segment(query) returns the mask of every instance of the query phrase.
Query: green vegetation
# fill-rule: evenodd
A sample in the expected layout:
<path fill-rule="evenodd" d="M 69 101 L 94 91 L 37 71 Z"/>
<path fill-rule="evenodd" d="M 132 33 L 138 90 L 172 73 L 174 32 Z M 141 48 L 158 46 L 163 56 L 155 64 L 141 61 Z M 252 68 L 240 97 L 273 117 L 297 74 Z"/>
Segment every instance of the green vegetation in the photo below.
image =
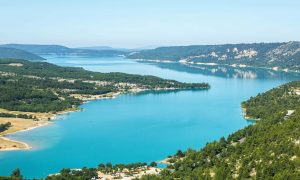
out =
<path fill-rule="evenodd" d="M 53 90 L 60 87 L 54 85 L 64 85 L 67 83 L 58 83 L 53 80 L 41 80 L 29 78 L 25 78 L 20 76 L 16 76 L 12 78 L 10 77 L 0 77 L 0 93 L 1 91 L 0 100 L 0 107 L 9 110 L 29 112 L 55 112 L 67 109 L 79 105 L 80 101 L 74 98 L 70 97 L 58 89 L 57 90 L 61 92 L 58 94 Z"/>
<path fill-rule="evenodd" d="M 13 170 L 11 174 L 12 175 L 8 177 L 0 176 L 0 178 L 2 180 L 22 180 L 23 179 L 23 175 L 22 177 L 21 172 L 19 168 L 18 168 L 14 170 Z"/>
<path fill-rule="evenodd" d="M 151 162 L 149 165 L 152 167 L 156 167 L 157 165 L 157 163 L 155 162 Z"/>
<path fill-rule="evenodd" d="M 220 140 L 209 143 L 199 151 L 189 149 L 185 152 L 178 150 L 175 156 L 169 156 L 168 167 L 161 171 L 159 175 L 145 175 L 140 179 L 144 180 L 152 179 L 156 180 L 181 179 L 217 179 L 217 180 L 230 179 L 300 179 L 300 116 L 300 81 L 295 81 L 271 90 L 265 93 L 257 95 L 242 103 L 242 107 L 246 109 L 246 115 L 253 118 L 259 118 L 260 120 L 253 124 L 230 135 L 226 138 L 222 137 Z M 99 164 L 97 168 L 84 168 L 79 170 L 63 169 L 59 174 L 48 176 L 47 179 L 91 179 L 97 177 L 97 172 L 99 171 L 104 173 L 115 174 L 125 169 L 129 169 L 129 173 L 147 165 L 146 163 L 120 164 L 113 165 L 110 163 L 105 164 Z M 154 161 L 147 166 L 157 166 Z"/>
<path fill-rule="evenodd" d="M 130 176 L 131 175 L 137 172 L 147 166 L 148 166 L 147 163 L 142 163 L 138 162 L 140 163 L 123 164 L 119 164 L 113 165 L 110 163 L 102 164 L 102 163 L 98 165 L 98 168 L 87 168 L 85 167 L 81 169 L 62 169 L 58 174 L 47 176 L 46 180 L 67 179 L 92 179 L 98 177 L 98 173 L 96 172 L 102 172 L 102 173 L 115 175 L 121 172 L 126 172 L 126 174 Z M 154 166 L 155 162 L 151 162 L 149 166 Z M 122 171 L 125 170 L 127 171 Z"/>
<path fill-rule="evenodd" d="M 97 178 L 97 169 L 93 168 L 85 168 L 85 167 L 81 169 L 62 169 L 58 174 L 50 176 L 47 177 L 46 180 L 67 180 L 71 179 L 86 180 L 95 179 L 96 176 Z"/>
<path fill-rule="evenodd" d="M 11 125 L 11 124 L 12 123 L 8 122 L 4 124 L 0 124 L 0 133 L 8 129 Z"/>
<path fill-rule="evenodd" d="M 184 152 L 179 149 L 174 156 L 169 156 L 168 167 L 161 171 L 160 175 L 145 175 L 141 179 L 220 179 L 300 179 L 300 81 L 294 81 L 253 97 L 242 103 L 246 116 L 255 119 L 260 119 L 251 125 L 217 141 L 209 143 L 199 151 L 189 149 Z M 61 67 L 42 62 L 32 62 L 21 60 L 1 59 L 0 64 L 0 107 L 11 110 L 43 112 L 55 112 L 76 106 L 82 102 L 70 94 L 84 94 L 93 95 L 119 91 L 126 92 L 134 88 L 149 89 L 205 89 L 210 88 L 208 84 L 181 83 L 176 81 L 166 80 L 151 76 L 130 75 L 121 73 L 99 73 L 87 71 L 80 68 Z M 58 174 L 46 177 L 49 179 L 92 179 L 96 177 L 98 171 L 105 173 L 116 173 L 125 169 L 131 173 L 137 169 L 147 165 L 146 163 L 120 164 L 113 165 L 108 163 L 106 164 L 99 164 L 98 168 L 85 168 L 78 170 L 64 169 Z M 13 172 L 12 176 L 4 179 L 21 179 L 20 169 Z M 4 131 L 9 127 L 10 123 L 0 124 L 0 132 Z M 2 112 L 0 116 L 5 117 L 13 116 Z M 18 63 L 22 66 L 10 66 L 11 63 Z M 157 166 L 154 161 L 148 166 Z"/>
<path fill-rule="evenodd" d="M 22 179 L 22 177 L 21 172 L 19 168 L 15 169 L 13 172 L 12 170 L 11 178 L 14 179 Z"/>
<path fill-rule="evenodd" d="M 23 178 L 21 174 L 21 172 L 19 168 L 18 168 L 14 170 L 13 170 L 10 177 L 6 177 L 0 176 L 0 180 L 22 180 Z"/>
<path fill-rule="evenodd" d="M 189 149 L 183 154 L 179 151 L 169 160 L 170 165 L 157 176 L 149 175 L 143 177 L 142 179 L 300 179 L 300 120 L 300 81 L 295 81 L 271 90 L 247 101 L 242 103 L 243 107 L 247 109 L 247 116 L 262 119 L 256 123 L 234 133 L 226 139 L 224 137 L 217 141 L 208 144 L 199 151 Z M 288 113 L 291 109 L 293 113 Z"/>
<path fill-rule="evenodd" d="M 61 67 L 51 64 L 43 62 L 33 62 L 22 60 L 4 59 L 0 59 L 0 108 L 11 110 L 29 112 L 57 112 L 78 106 L 81 102 L 81 100 L 74 98 L 71 94 L 98 95 L 116 92 L 128 92 L 135 89 L 151 90 L 160 89 L 208 89 L 209 85 L 205 83 L 183 83 L 171 80 L 166 80 L 152 76 L 131 75 L 122 73 L 102 73 L 87 71 L 81 68 Z"/>
<path fill-rule="evenodd" d="M 266 119 L 270 117 L 270 115 L 281 112 L 284 116 L 287 112 L 287 110 L 295 110 L 295 109 L 300 103 L 300 81 L 294 81 L 294 82 L 286 84 L 267 92 L 268 93 L 259 94 L 255 97 L 251 97 L 249 100 L 242 103 L 242 107 L 246 109 L 246 113 L 250 118 L 257 119 Z"/>
<path fill-rule="evenodd" d="M 102 163 L 98 165 L 98 171 L 105 173 L 113 173 L 119 171 L 121 171 L 125 169 L 132 170 L 134 170 L 141 167 L 147 166 L 147 163 L 143 163 L 139 162 L 138 163 L 122 164 L 117 164 L 113 165 L 110 163 L 102 164 Z"/>
<path fill-rule="evenodd" d="M 169 60 L 174 61 L 185 60 L 185 63 L 215 63 L 221 65 L 225 65 L 242 64 L 250 66 L 261 67 L 267 67 L 269 68 L 278 67 L 281 69 L 287 68 L 293 70 L 300 70 L 300 65 L 299 61 L 300 57 L 300 42 L 289 42 L 285 43 L 264 43 L 242 44 L 207 45 L 180 46 L 168 47 L 162 47 L 152 50 L 147 50 L 130 54 L 126 57 L 133 59 L 158 60 Z"/>
<path fill-rule="evenodd" d="M 35 119 L 36 117 L 31 116 L 33 115 L 21 114 L 14 114 L 4 113 L 0 113 L 0 117 L 15 118 L 30 119 Z"/>
<path fill-rule="evenodd" d="M 17 59 L 34 60 L 43 60 L 45 59 L 41 57 L 26 51 L 13 48 L 10 48 L 0 47 L 0 58 L 12 58 Z"/>

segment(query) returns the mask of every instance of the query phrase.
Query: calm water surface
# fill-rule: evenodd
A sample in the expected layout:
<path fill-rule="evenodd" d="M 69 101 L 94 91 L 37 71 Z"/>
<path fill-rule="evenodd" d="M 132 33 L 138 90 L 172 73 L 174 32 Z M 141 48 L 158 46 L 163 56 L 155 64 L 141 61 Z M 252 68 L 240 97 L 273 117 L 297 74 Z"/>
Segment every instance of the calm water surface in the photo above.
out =
<path fill-rule="evenodd" d="M 31 145 L 33 149 L 26 151 L 0 152 L 0 175 L 9 175 L 13 169 L 19 167 L 26 178 L 43 177 L 56 172 L 65 167 L 74 168 L 86 167 L 95 167 L 100 163 L 110 162 L 115 163 L 148 162 L 160 160 L 180 149 L 186 149 L 190 147 L 198 149 L 204 146 L 207 142 L 216 140 L 250 124 L 243 119 L 240 107 L 240 103 L 250 97 L 291 80 L 287 77 L 273 78 L 256 77 L 251 79 L 239 78 L 227 78 L 210 75 L 202 75 L 201 71 L 194 70 L 190 72 L 181 68 L 171 68 L 167 65 L 162 66 L 158 64 L 144 63 L 123 59 L 122 57 L 106 58 L 72 57 L 62 57 L 46 56 L 49 62 L 64 66 L 78 66 L 92 71 L 109 72 L 123 72 L 135 74 L 147 74 L 187 82 L 209 82 L 212 88 L 207 91 L 184 91 L 164 93 L 151 93 L 122 95 L 117 98 L 108 100 L 95 100 L 82 105 L 82 111 L 75 112 L 59 116 L 56 121 L 47 126 L 24 132 L 17 133 L 9 136 L 14 139 L 24 141 Z"/>

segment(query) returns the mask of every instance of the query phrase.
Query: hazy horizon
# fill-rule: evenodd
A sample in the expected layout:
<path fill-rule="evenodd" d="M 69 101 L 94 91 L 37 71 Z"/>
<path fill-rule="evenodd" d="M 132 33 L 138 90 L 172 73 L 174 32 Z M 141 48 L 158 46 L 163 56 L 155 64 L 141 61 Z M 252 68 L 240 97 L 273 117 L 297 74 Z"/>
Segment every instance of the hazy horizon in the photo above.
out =
<path fill-rule="evenodd" d="M 245 44 L 264 43 L 279 43 L 292 42 L 292 39 L 291 41 L 287 41 L 269 42 L 247 42 L 227 43 L 209 44 L 179 44 L 161 45 L 147 45 L 139 47 L 128 47 L 130 48 L 124 47 L 118 47 L 106 45 L 95 45 L 77 46 L 70 46 L 63 44 L 55 44 L 51 43 L 47 44 L 31 43 L 1 43 L 0 45 L 16 44 L 21 45 L 57 45 L 64 46 L 70 48 L 95 48 L 99 47 L 117 49 L 154 49 L 160 47 L 167 47 L 180 46 L 184 46 L 203 45 L 216 45 L 235 44 Z M 296 42 L 300 42 L 298 41 L 293 41 Z"/>
<path fill-rule="evenodd" d="M 250 2 L 228 2 L 213 0 L 208 2 L 192 0 L 184 1 L 172 0 L 160 1 L 156 0 L 148 1 L 129 0 L 125 1 L 117 0 L 112 1 L 106 0 L 98 1 L 94 0 L 82 1 L 47 1 L 30 0 L 24 1 L 18 0 L 0 1 L 0 19 L 1 25 L 0 34 L 0 44 L 14 43 L 23 44 L 57 44 L 72 47 L 99 46 L 108 46 L 116 48 L 141 48 L 149 46 L 167 46 L 190 45 L 223 44 L 227 44 L 263 42 L 275 42 L 300 41 L 300 24 L 296 23 L 300 14 L 299 8 L 300 2 L 295 0 L 288 0 L 284 1 L 276 0 L 271 1 L 269 0 L 262 2 L 258 0 L 254 0 Z"/>

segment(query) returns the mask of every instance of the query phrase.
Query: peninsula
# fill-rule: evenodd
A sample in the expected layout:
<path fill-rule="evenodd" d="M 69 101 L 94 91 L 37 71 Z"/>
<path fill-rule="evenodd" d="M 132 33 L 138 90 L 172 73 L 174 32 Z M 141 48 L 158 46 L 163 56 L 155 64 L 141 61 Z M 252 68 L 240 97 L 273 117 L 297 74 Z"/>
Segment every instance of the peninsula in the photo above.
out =
<path fill-rule="evenodd" d="M 185 83 L 172 80 L 167 80 L 152 76 L 133 75 L 122 73 L 103 73 L 87 71 L 82 68 L 68 67 L 62 67 L 44 62 L 33 62 L 24 60 L 6 59 L 0 59 L 0 127 L 0 151 L 9 150 L 26 149 L 31 148 L 27 144 L 7 139 L 4 135 L 45 125 L 57 114 L 77 110 L 79 105 L 88 100 L 107 98 L 111 98 L 123 93 L 134 93 L 151 90 L 157 91 L 164 90 L 202 90 L 211 88 L 208 83 Z"/>

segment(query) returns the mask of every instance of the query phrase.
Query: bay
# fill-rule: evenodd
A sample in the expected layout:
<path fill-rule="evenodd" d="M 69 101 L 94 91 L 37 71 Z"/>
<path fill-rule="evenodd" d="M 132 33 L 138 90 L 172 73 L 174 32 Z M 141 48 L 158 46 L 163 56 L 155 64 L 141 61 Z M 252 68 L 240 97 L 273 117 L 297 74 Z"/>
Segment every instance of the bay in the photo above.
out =
<path fill-rule="evenodd" d="M 48 62 L 63 66 L 69 66 L 82 67 L 88 70 L 103 72 L 121 72 L 133 74 L 152 75 L 184 82 L 208 82 L 211 86 L 211 90 L 197 91 L 153 92 L 134 94 L 126 94 L 113 99 L 91 101 L 80 106 L 82 110 L 58 116 L 54 122 L 47 126 L 13 134 L 7 137 L 29 143 L 33 148 L 28 150 L 5 152 L 0 152 L 0 175 L 10 175 L 11 171 L 18 167 L 26 178 L 43 177 L 56 172 L 63 168 L 95 167 L 100 163 L 116 163 L 148 162 L 161 160 L 174 153 L 179 149 L 185 150 L 189 148 L 199 149 L 207 143 L 228 135 L 252 123 L 243 119 L 240 103 L 250 97 L 297 78 L 299 76 L 286 73 L 270 72 L 260 72 L 263 70 L 245 69 L 235 71 L 241 74 L 251 72 L 257 75 L 226 75 L 226 70 L 222 73 L 213 73 L 217 70 L 204 70 L 199 68 L 187 67 L 176 63 L 166 64 L 128 60 L 121 57 L 91 57 L 65 56 L 61 57 L 53 56 L 45 56 Z"/>

